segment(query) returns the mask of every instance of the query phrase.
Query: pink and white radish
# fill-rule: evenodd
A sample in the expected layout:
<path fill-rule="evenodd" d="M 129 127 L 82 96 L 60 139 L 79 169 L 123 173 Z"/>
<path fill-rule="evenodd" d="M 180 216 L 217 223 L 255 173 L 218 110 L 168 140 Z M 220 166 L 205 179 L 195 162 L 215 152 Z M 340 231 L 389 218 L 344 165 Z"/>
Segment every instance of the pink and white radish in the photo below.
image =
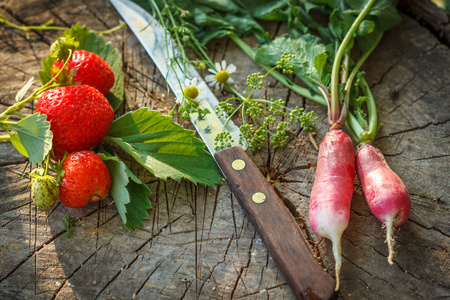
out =
<path fill-rule="evenodd" d="M 389 264 L 393 264 L 394 250 L 394 243 L 393 228 L 401 225 L 408 219 L 411 208 L 411 202 L 410 197 L 405 185 L 396 173 L 391 170 L 380 150 L 370 144 L 363 144 L 360 148 L 356 156 L 356 167 L 357 175 L 361 184 L 368 206 L 376 218 L 386 226 L 386 239 L 389 251 L 388 260 Z"/>
<path fill-rule="evenodd" d="M 331 240 L 332 244 L 333 253 L 335 260 L 336 284 L 336 292 L 339 288 L 339 275 L 342 262 L 341 249 L 341 237 L 349 222 L 351 198 L 352 200 L 355 169 L 355 155 L 353 142 L 349 136 L 340 129 L 335 129 L 328 132 L 321 142 L 319 150 L 317 167 L 314 184 L 311 192 L 309 212 L 309 221 L 312 228 L 317 234 Z"/>

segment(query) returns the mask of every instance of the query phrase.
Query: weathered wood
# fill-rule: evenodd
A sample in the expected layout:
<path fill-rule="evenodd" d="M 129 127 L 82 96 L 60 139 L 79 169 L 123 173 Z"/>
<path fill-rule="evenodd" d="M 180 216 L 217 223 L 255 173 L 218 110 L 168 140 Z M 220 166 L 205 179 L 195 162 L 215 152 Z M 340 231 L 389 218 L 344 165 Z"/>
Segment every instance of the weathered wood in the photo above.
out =
<path fill-rule="evenodd" d="M 0 143 L 0 299 L 7 299 L 159 299 L 294 299 L 293 293 L 226 184 L 212 188 L 192 185 L 188 182 L 159 181 L 134 165 L 135 171 L 152 191 L 150 217 L 141 228 L 133 232 L 126 231 L 111 198 L 75 211 L 59 205 L 44 213 L 33 206 L 27 186 L 30 180 L 22 173 L 32 170 L 9 143 Z M 387 250 L 381 225 L 370 212 L 356 180 L 349 228 L 343 233 L 340 299 L 436 299 L 450 295 L 449 214 L 449 106 L 450 50 L 434 34 L 411 17 L 405 16 L 403 23 L 385 35 L 380 45 L 363 66 L 377 102 L 381 127 L 375 145 L 383 151 L 390 166 L 404 181 L 411 195 L 412 209 L 410 220 L 396 231 L 397 249 L 393 267 L 386 262 Z M 307 134 L 293 127 L 292 138 L 286 148 L 274 151 L 268 146 L 261 151 L 249 154 L 300 223 L 302 231 L 315 246 L 313 250 L 329 274 L 335 274 L 330 242 L 317 237 L 311 230 L 307 222 L 309 197 L 314 176 L 317 152 L 310 142 Z M 121 18 L 106 0 L 84 1 L 68 1 L 5 0 L 0 3 L 0 12 L 12 21 L 21 24 L 36 25 L 53 18 L 57 25 L 68 26 L 79 22 L 93 29 L 106 29 L 117 25 Z M 59 33 L 31 31 L 29 40 L 19 31 L 0 25 L 0 112 L 13 102 L 15 94 L 31 76 L 37 76 L 41 61 L 48 53 L 49 46 Z M 168 94 L 161 76 L 130 31 L 124 30 L 107 37 L 122 53 L 128 100 L 118 115 L 131 108 L 148 107 L 167 113 L 174 103 L 173 96 Z M 244 90 L 246 75 L 262 70 L 250 60 L 229 40 L 213 40 L 208 46 L 208 52 L 214 61 L 226 60 L 239 66 L 233 76 L 238 90 Z M 291 92 L 271 78 L 267 78 L 267 84 L 257 95 L 285 99 L 290 106 L 298 105 L 314 111 L 318 117 L 316 141 L 320 141 L 328 129 L 326 122 L 326 109 Z M 69 213 L 77 219 L 70 240 L 63 235 L 62 218 Z M 266 29 L 274 36 L 284 31 L 283 26 L 265 22 Z M 225 90 L 217 96 L 223 100 L 231 94 Z M 24 113 L 31 113 L 34 107 L 29 103 Z M 247 38 L 250 43 L 256 45 L 254 40 Z"/>
<path fill-rule="evenodd" d="M 423 25 L 427 27 L 431 31 L 444 43 L 448 45 L 450 42 L 450 20 L 448 12 L 438 6 L 430 0 L 399 0 L 399 8 L 416 19 Z"/>

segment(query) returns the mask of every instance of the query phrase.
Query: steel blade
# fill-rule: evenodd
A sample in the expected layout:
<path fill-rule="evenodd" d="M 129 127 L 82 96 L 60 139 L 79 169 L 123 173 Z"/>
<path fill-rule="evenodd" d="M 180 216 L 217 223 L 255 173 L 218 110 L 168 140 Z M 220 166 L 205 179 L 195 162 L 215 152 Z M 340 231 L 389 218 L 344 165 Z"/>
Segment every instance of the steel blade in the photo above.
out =
<path fill-rule="evenodd" d="M 191 79 L 196 78 L 199 83 L 204 82 L 202 78 L 197 71 L 192 65 L 179 63 L 182 61 L 175 50 L 173 41 L 169 35 L 156 19 L 149 13 L 132 1 L 126 0 L 109 0 L 113 5 L 138 39 L 157 67 L 166 80 L 169 86 L 174 93 L 176 97 L 181 97 L 182 93 L 180 85 L 186 78 Z M 215 137 L 220 133 L 224 131 L 229 131 L 233 141 L 230 146 L 240 145 L 245 151 L 247 148 L 247 143 L 245 139 L 240 137 L 240 130 L 231 120 L 227 121 L 225 117 L 218 117 L 215 111 L 215 106 L 219 103 L 216 97 L 210 89 L 206 87 L 202 96 L 198 102 L 203 108 L 208 108 L 211 113 L 201 118 L 195 113 L 190 116 L 191 120 L 200 136 L 207 146 L 212 155 L 217 151 L 215 144 Z"/>

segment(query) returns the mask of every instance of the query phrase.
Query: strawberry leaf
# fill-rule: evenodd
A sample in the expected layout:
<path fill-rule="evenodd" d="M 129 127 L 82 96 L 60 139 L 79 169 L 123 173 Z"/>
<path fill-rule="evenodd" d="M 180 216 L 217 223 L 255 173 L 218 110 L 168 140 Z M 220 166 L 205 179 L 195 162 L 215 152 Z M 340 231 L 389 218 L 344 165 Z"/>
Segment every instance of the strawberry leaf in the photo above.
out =
<path fill-rule="evenodd" d="M 50 122 L 46 121 L 46 115 L 41 115 L 40 113 L 36 113 L 21 120 L 7 129 L 17 131 L 17 133 L 11 133 L 11 142 L 21 154 L 29 158 L 32 165 L 43 161 L 49 152 L 52 146 L 52 141 L 53 135 L 50 129 Z"/>
<path fill-rule="evenodd" d="M 151 111 L 143 108 L 132 112 L 128 113 L 115 120 L 111 125 L 108 133 L 104 140 L 116 144 L 129 154 L 138 162 L 157 177 L 164 180 L 170 177 L 175 180 L 179 181 L 184 178 L 193 182 L 211 186 L 221 183 L 221 177 L 217 167 L 212 157 L 205 149 L 205 144 L 194 136 L 195 132 L 190 130 L 186 130 L 182 127 L 172 122 L 170 117 L 162 116 L 156 111 Z"/>
<path fill-rule="evenodd" d="M 112 180 L 112 183 L 110 191 L 122 220 L 125 226 L 128 230 L 133 231 L 138 227 L 143 227 L 143 220 L 148 219 L 147 209 L 151 209 L 151 204 L 148 197 L 150 190 L 147 185 L 143 183 L 130 171 L 122 160 L 112 151 L 103 150 L 99 155 L 104 161 L 110 172 Z"/>
<path fill-rule="evenodd" d="M 79 45 L 77 49 L 84 50 L 95 53 L 104 59 L 110 66 L 114 73 L 115 79 L 114 85 L 106 97 L 110 103 L 114 111 L 121 105 L 124 95 L 124 86 L 120 55 L 110 42 L 106 43 L 104 40 L 103 36 L 95 34 L 94 32 L 89 31 L 86 27 L 79 24 L 77 24 L 69 29 L 66 29 L 63 35 L 64 37 L 68 35 L 75 38 Z M 39 73 L 39 77 L 42 84 L 44 84 L 51 80 L 52 77 L 51 72 L 51 68 L 56 58 L 49 55 L 42 62 L 42 69 Z"/>

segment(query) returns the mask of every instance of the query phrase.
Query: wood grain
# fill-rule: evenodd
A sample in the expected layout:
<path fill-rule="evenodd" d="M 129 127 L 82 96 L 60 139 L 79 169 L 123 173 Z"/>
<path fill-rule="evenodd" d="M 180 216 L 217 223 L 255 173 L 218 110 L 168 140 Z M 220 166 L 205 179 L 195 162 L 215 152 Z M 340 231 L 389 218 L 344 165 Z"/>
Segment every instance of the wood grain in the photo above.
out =
<path fill-rule="evenodd" d="M 9 143 L 0 143 L 0 299 L 278 299 L 295 299 L 294 295 L 227 184 L 206 188 L 185 182 L 159 181 L 133 163 L 132 168 L 152 191 L 150 217 L 139 230 L 130 233 L 125 229 L 111 198 L 78 210 L 68 209 L 59 204 L 47 212 L 38 211 L 31 203 L 27 174 L 32 169 Z M 344 233 L 342 243 L 343 261 L 339 299 L 441 299 L 450 295 L 450 221 L 448 217 L 450 206 L 448 178 L 450 145 L 450 88 L 450 50 L 445 42 L 411 16 L 404 15 L 403 23 L 387 34 L 363 67 L 377 102 L 379 120 L 383 123 L 375 143 L 385 155 L 390 166 L 404 181 L 411 195 L 412 211 L 410 219 L 395 232 L 397 253 L 392 267 L 386 262 L 387 250 L 381 225 L 368 210 L 359 184 L 356 180 L 349 227 Z M 315 235 L 307 222 L 309 200 L 318 152 L 311 144 L 307 133 L 293 126 L 290 141 L 284 149 L 272 150 L 269 144 L 260 151 L 248 153 L 296 219 L 328 273 L 334 275 L 334 263 L 331 252 L 331 244 Z M 0 4 L 0 13 L 17 24 L 38 25 L 53 17 L 55 25 L 68 26 L 79 22 L 93 29 L 104 30 L 118 25 L 120 17 L 107 0 L 20 0 L 2 0 Z M 62 32 L 46 31 L 30 31 L 28 40 L 23 32 L 0 25 L 0 112 L 13 102 L 15 94 L 31 76 L 37 77 L 41 61 L 48 53 L 50 44 Z M 138 107 L 149 107 L 167 114 L 174 104 L 173 96 L 168 93 L 161 76 L 131 32 L 124 30 L 104 37 L 121 52 L 128 99 L 117 115 Z M 250 60 L 228 39 L 219 39 L 208 44 L 208 53 L 214 62 L 224 59 L 238 66 L 237 72 L 232 74 L 237 90 L 244 90 L 246 75 L 263 71 Z M 319 142 L 328 130 L 325 108 L 302 98 L 268 77 L 265 86 L 254 96 L 284 98 L 290 106 L 299 105 L 309 111 L 313 109 L 318 117 L 315 139 Z M 71 238 L 63 236 L 62 219 L 70 213 L 77 219 Z M 283 33 L 285 28 L 277 23 L 263 23 L 271 37 Z M 215 93 L 222 100 L 231 95 L 226 89 Z M 32 113 L 33 107 L 31 102 L 23 112 Z M 257 44 L 253 38 L 245 38 L 252 46 Z"/>

